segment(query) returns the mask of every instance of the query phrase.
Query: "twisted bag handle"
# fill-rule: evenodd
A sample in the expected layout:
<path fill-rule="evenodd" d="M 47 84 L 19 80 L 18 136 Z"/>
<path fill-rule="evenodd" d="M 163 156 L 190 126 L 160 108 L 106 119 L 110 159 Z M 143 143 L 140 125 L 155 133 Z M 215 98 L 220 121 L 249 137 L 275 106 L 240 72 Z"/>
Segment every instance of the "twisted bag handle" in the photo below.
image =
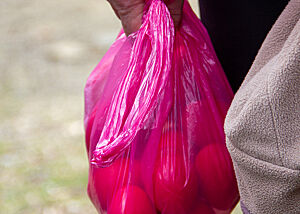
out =
<path fill-rule="evenodd" d="M 170 76 L 175 31 L 171 16 L 165 4 L 162 0 L 152 0 L 149 8 L 145 15 L 141 28 L 135 33 L 129 36 L 128 39 L 132 39 L 133 43 L 131 55 L 127 71 L 120 84 L 115 92 L 109 108 L 106 121 L 92 158 L 91 163 L 98 166 L 103 167 L 108 166 L 126 150 L 132 143 L 138 131 L 144 128 L 154 129 L 164 122 L 171 108 L 172 102 L 172 94 Z"/>

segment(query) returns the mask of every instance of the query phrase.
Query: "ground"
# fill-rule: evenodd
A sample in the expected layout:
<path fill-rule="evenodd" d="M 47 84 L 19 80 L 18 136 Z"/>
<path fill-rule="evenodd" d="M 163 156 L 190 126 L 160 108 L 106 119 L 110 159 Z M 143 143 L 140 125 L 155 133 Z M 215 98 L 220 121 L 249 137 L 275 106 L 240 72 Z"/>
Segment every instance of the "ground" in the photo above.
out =
<path fill-rule="evenodd" d="M 88 75 L 112 43 L 120 28 L 119 21 L 114 15 L 107 2 L 103 0 L 74 0 L 70 1 L 48 0 L 0 0 L 0 150 L 0 214 L 95 214 L 96 212 L 86 194 L 87 174 L 87 161 L 83 135 L 83 88 Z"/>

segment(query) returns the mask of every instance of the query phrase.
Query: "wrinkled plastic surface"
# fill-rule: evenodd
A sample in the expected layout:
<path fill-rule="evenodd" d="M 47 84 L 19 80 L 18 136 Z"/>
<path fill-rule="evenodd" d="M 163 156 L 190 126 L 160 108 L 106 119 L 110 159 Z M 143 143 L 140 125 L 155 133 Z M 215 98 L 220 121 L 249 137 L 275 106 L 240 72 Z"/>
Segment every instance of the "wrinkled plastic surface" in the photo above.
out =
<path fill-rule="evenodd" d="M 186 1 L 184 4 L 182 26 L 175 32 L 172 20 L 165 4 L 160 0 L 152 0 L 148 2 L 141 29 L 127 38 L 122 32 L 89 77 L 85 89 L 85 119 L 86 145 L 90 162 L 88 188 L 88 194 L 99 213 L 118 214 L 220 214 L 230 213 L 239 199 L 236 181 L 231 160 L 226 148 L 223 127 L 224 119 L 232 99 L 233 94 L 214 51 L 207 32 Z"/>

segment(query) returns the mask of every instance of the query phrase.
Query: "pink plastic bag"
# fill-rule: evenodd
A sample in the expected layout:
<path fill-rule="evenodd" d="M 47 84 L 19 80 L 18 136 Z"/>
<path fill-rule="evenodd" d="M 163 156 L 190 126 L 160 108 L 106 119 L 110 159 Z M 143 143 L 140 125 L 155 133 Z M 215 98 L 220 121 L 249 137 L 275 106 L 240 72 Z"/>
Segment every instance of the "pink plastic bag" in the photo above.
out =
<path fill-rule="evenodd" d="M 85 91 L 85 119 L 86 143 L 90 164 L 89 171 L 88 194 L 99 213 L 118 214 L 220 214 L 230 213 L 239 199 L 236 181 L 231 160 L 226 148 L 223 127 L 224 119 L 232 99 L 233 94 L 214 51 L 207 32 L 186 1 L 183 10 L 183 18 L 180 29 L 175 32 L 172 20 L 165 4 L 160 0 L 150 0 L 147 4 L 141 29 L 127 38 L 122 32 L 87 80 Z"/>

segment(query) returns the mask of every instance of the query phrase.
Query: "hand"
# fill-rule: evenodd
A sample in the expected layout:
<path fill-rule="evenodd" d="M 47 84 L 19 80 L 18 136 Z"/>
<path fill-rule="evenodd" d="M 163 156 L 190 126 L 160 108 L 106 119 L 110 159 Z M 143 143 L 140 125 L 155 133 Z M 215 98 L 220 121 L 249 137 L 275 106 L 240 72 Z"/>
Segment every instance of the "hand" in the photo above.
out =
<path fill-rule="evenodd" d="M 144 0 L 108 0 L 119 19 L 121 20 L 124 31 L 127 36 L 132 33 L 137 31 L 141 25 L 142 23 L 142 19 L 145 2 Z M 182 15 L 183 0 L 165 0 L 165 2 L 169 10 L 176 28 L 179 27 L 181 21 Z"/>

